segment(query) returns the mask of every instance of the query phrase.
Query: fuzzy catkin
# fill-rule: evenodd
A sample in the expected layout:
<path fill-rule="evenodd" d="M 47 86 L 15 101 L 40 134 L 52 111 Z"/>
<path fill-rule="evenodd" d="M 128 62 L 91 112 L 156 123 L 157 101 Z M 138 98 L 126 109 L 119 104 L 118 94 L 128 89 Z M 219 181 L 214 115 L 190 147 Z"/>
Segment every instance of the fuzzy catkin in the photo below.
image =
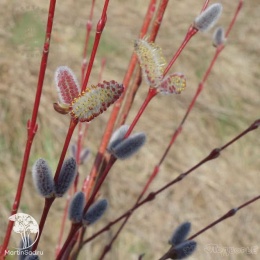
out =
<path fill-rule="evenodd" d="M 139 150 L 145 143 L 146 139 L 146 135 L 143 133 L 136 133 L 125 139 L 115 146 L 112 150 L 112 154 L 118 159 L 126 159 L 130 157 L 134 154 L 139 151 Z"/>
<path fill-rule="evenodd" d="M 153 42 L 149 42 L 145 39 L 139 39 L 135 41 L 135 46 L 134 44 L 135 51 L 138 57 L 139 62 L 142 69 L 143 78 L 144 78 L 147 84 L 151 87 L 155 87 L 160 83 L 163 78 L 163 74 L 164 70 L 166 67 L 166 62 L 164 57 L 163 57 L 161 48 Z"/>
<path fill-rule="evenodd" d="M 217 47 L 222 45 L 223 43 L 224 45 L 225 40 L 225 36 L 224 29 L 222 27 L 218 27 L 214 32 L 213 37 L 213 46 Z"/>
<path fill-rule="evenodd" d="M 129 126 L 127 125 L 123 125 L 121 126 L 112 134 L 111 138 L 107 147 L 107 150 L 110 152 L 123 140 L 125 135 L 127 132 L 129 128 Z"/>
<path fill-rule="evenodd" d="M 74 73 L 69 67 L 65 66 L 61 66 L 56 69 L 56 71 L 54 77 L 55 83 L 57 90 L 60 102 L 64 104 L 70 105 L 74 98 L 78 96 L 80 92 L 80 89 L 79 84 L 76 77 Z"/>
<path fill-rule="evenodd" d="M 160 92 L 162 94 L 180 94 L 186 87 L 186 80 L 185 76 L 181 73 L 176 72 L 176 73 L 171 74 L 166 76 L 157 87 L 159 93 Z"/>
<path fill-rule="evenodd" d="M 177 227 L 177 228 L 173 233 L 172 237 L 170 238 L 169 242 L 171 245 L 175 245 L 175 246 L 181 243 L 185 240 L 189 233 L 191 228 L 191 223 L 189 222 L 185 222 L 183 223 Z"/>
<path fill-rule="evenodd" d="M 82 122 L 88 122 L 102 113 L 112 104 L 120 97 L 124 90 L 124 85 L 120 84 L 113 80 L 111 81 L 102 81 L 104 82 L 99 84 L 90 86 L 83 92 L 77 97 L 75 98 L 71 104 L 71 109 L 70 114 L 73 118 Z"/>
<path fill-rule="evenodd" d="M 44 197 L 47 198 L 53 197 L 54 193 L 54 183 L 52 175 L 52 172 L 46 160 L 41 158 L 35 162 L 33 166 L 32 171 L 33 182 L 36 189 L 39 194 Z"/>
<path fill-rule="evenodd" d="M 74 158 L 69 158 L 63 163 L 59 176 L 57 183 L 55 185 L 55 193 L 56 197 L 61 197 L 67 192 L 74 180 L 76 175 L 76 162 Z"/>
<path fill-rule="evenodd" d="M 78 223 L 81 222 L 82 218 L 83 211 L 85 203 L 85 196 L 83 192 L 79 191 L 73 197 L 70 203 L 70 205 L 68 211 L 68 216 L 70 220 L 74 223 Z"/>
<path fill-rule="evenodd" d="M 198 16 L 195 18 L 194 23 L 194 27 L 200 31 L 205 32 L 203 31 L 208 31 L 209 29 L 213 27 L 219 18 L 222 12 L 222 6 L 220 3 L 216 3 L 209 6 L 209 7 Z"/>
<path fill-rule="evenodd" d="M 83 217 L 83 224 L 86 225 L 90 225 L 94 223 L 100 219 L 104 214 L 108 206 L 108 203 L 106 199 L 103 199 L 96 202 L 89 208 L 87 212 Z"/>

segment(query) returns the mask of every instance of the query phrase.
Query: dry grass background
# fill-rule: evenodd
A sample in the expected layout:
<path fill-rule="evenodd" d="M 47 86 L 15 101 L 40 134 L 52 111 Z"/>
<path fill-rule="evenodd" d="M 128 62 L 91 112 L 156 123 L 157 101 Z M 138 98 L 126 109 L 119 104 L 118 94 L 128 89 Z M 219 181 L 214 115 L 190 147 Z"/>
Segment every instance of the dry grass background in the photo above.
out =
<path fill-rule="evenodd" d="M 144 259 L 158 259 L 168 248 L 167 242 L 172 230 L 185 221 L 192 221 L 192 233 L 196 232 L 234 207 L 255 196 L 259 191 L 259 143 L 259 130 L 253 132 L 223 152 L 219 158 L 206 164 L 185 180 L 163 193 L 154 201 L 139 209 L 130 220 L 107 259 L 137 259 L 139 254 L 145 253 Z M 181 134 L 162 167 L 159 175 L 152 185 L 152 190 L 160 187 L 204 158 L 211 149 L 222 145 L 243 130 L 259 116 L 260 76 L 259 56 L 260 52 L 259 36 L 260 10 L 259 1 L 246 1 L 225 48 Z M 0 53 L 0 126 L 0 222 L 1 226 L 0 240 L 2 240 L 17 184 L 26 136 L 26 122 L 31 113 L 37 81 L 39 67 L 41 42 L 49 1 L 2 0 L 0 4 Z M 114 219 L 132 205 L 148 176 L 157 162 L 184 113 L 214 52 L 211 42 L 211 33 L 197 35 L 189 44 L 172 70 L 184 72 L 188 81 L 187 90 L 178 96 L 158 96 L 152 101 L 135 130 L 147 132 L 147 144 L 137 155 L 126 161 L 116 163 L 111 172 L 105 186 L 102 190 L 102 196 L 109 198 L 110 208 L 103 222 Z M 38 121 L 39 129 L 34 142 L 20 210 L 33 216 L 36 220 L 40 219 L 43 201 L 36 193 L 32 186 L 30 170 L 33 163 L 39 156 L 47 159 L 54 171 L 69 122 L 69 117 L 58 115 L 51 106 L 57 99 L 52 77 L 57 66 L 67 65 L 73 69 L 79 77 L 85 30 L 84 26 L 88 15 L 91 1 L 77 0 L 57 1 L 57 11 L 54 23 L 53 35 Z M 102 57 L 106 57 L 107 63 L 103 79 L 122 81 L 133 47 L 133 41 L 137 36 L 149 1 L 131 1 L 113 0 L 109 7 L 107 25 L 103 34 L 90 82 L 96 84 Z M 198 249 L 191 259 L 259 259 L 260 252 L 259 243 L 260 239 L 259 226 L 260 222 L 259 201 L 242 210 L 234 217 L 221 223 L 197 238 Z M 199 11 L 203 1 L 173 1 L 169 3 L 157 42 L 162 47 L 164 55 L 169 59 L 181 43 L 187 28 Z M 44 251 L 44 259 L 53 259 L 53 252 L 56 245 L 65 199 L 58 199 L 51 210 L 39 249 Z M 109 115 L 109 111 L 91 122 L 88 138 L 84 143 L 92 150 L 92 155 L 87 165 L 80 168 L 83 179 L 88 173 Z M 206 252 L 205 247 L 209 244 L 217 244 L 222 247 L 237 248 L 258 246 L 257 254 L 232 254 L 228 256 Z M 100 246 L 112 236 L 114 229 L 83 250 L 80 259 L 96 259 Z M 223 1 L 224 11 L 219 24 L 227 27 L 238 1 Z M 130 123 L 145 97 L 147 87 L 144 83 L 136 97 L 133 108 L 126 123 Z M 102 9 L 103 1 L 97 1 L 94 19 L 94 27 Z M 19 242 L 19 237 L 12 236 L 11 246 Z M 93 227 L 97 231 L 104 223 L 99 223 Z"/>

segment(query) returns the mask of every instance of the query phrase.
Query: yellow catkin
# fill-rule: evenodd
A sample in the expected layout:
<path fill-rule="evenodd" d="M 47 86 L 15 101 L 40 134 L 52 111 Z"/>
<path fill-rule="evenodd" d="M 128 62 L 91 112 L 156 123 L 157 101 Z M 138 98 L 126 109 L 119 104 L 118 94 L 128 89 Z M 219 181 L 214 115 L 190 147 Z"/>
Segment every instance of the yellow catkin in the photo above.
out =
<path fill-rule="evenodd" d="M 105 81 L 102 83 L 100 83 L 96 86 L 93 85 L 86 89 L 86 91 L 82 92 L 78 97 L 74 99 L 71 105 L 71 110 L 70 114 L 73 118 L 78 120 L 82 122 L 89 122 L 95 117 L 102 113 L 112 104 L 119 98 L 122 93 L 124 89 L 123 85 L 116 82 L 112 80 L 109 82 Z"/>
<path fill-rule="evenodd" d="M 143 76 L 150 87 L 155 87 L 162 81 L 163 77 L 163 73 L 165 69 L 166 65 L 166 62 L 162 54 L 162 52 L 161 48 L 154 43 L 150 43 L 144 39 L 139 39 L 135 41 L 135 46 L 134 44 L 136 54 L 137 54 L 142 70 Z"/>
<path fill-rule="evenodd" d="M 163 94 L 180 94 L 186 87 L 186 80 L 185 76 L 181 73 L 174 73 L 165 77 L 162 81 L 158 87 L 158 92 L 162 93 Z"/>

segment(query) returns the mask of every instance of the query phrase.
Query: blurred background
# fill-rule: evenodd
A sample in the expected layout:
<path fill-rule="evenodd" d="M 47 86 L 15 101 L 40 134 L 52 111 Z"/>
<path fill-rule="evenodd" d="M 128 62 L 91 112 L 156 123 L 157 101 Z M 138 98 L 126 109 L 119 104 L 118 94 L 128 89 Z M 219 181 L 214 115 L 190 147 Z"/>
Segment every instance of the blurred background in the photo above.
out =
<path fill-rule="evenodd" d="M 144 259 L 159 259 L 169 248 L 167 241 L 176 227 L 186 220 L 192 223 L 192 235 L 230 210 L 259 194 L 260 144 L 259 129 L 250 133 L 224 151 L 218 159 L 208 162 L 181 182 L 162 193 L 156 199 L 137 210 L 128 223 L 106 259 L 137 259 L 140 254 L 145 253 Z M 246 1 L 227 42 L 183 130 L 167 157 L 150 189 L 156 190 L 203 159 L 213 148 L 222 146 L 246 128 L 259 117 L 260 77 L 260 45 L 259 40 L 260 6 L 258 1 Z M 0 104 L 1 108 L 0 117 L 0 241 L 3 240 L 18 181 L 26 138 L 26 122 L 30 118 L 36 89 L 49 1 L 2 0 L 0 4 Z M 180 96 L 158 96 L 153 99 L 134 131 L 147 133 L 147 143 L 138 154 L 125 161 L 118 161 L 112 169 L 99 196 L 109 199 L 110 207 L 103 220 L 89 229 L 88 235 L 96 231 L 131 207 L 162 154 L 186 110 L 214 54 L 212 31 L 205 33 L 198 33 L 187 46 L 171 70 L 184 73 L 187 78 L 187 88 Z M 31 168 L 36 159 L 44 157 L 55 171 L 70 119 L 54 111 L 52 104 L 58 101 L 53 79 L 55 70 L 58 66 L 65 65 L 70 67 L 80 80 L 85 27 L 91 4 L 91 0 L 57 0 L 52 39 L 38 119 L 39 128 L 33 144 L 19 212 L 30 214 L 39 222 L 44 202 L 32 187 Z M 102 79 L 122 81 L 133 50 L 133 42 L 138 36 L 149 1 L 130 1 L 114 0 L 109 4 L 107 25 L 104 30 L 90 79 L 89 84 L 97 84 L 102 59 L 107 59 Z M 257 201 L 234 216 L 197 237 L 198 247 L 191 259 L 260 259 L 260 234 L 258 230 L 260 222 L 259 202 Z M 169 2 L 156 42 L 161 48 L 168 62 L 181 43 L 188 27 L 201 10 L 204 1 L 173 1 Z M 48 217 L 39 247 L 44 253 L 43 259 L 53 259 L 66 198 L 55 200 Z M 79 168 L 81 182 L 87 175 L 91 167 L 111 109 L 90 123 L 88 135 L 83 144 L 92 151 L 88 162 Z M 79 259 L 98 259 L 100 251 L 117 230 L 115 226 L 83 249 Z M 223 1 L 223 15 L 217 24 L 227 28 L 239 1 Z M 144 81 L 136 96 L 127 124 L 131 123 L 146 95 L 148 88 Z M 94 30 L 102 10 L 103 1 L 96 1 L 93 23 Z M 18 246 L 20 235 L 13 233 L 9 246 Z M 218 245 L 219 253 L 214 253 L 207 249 L 211 244 Z M 255 250 L 253 254 L 242 252 L 243 248 Z M 237 252 L 225 255 L 227 249 Z M 77 140 L 77 130 L 72 140 Z M 94 38 L 93 30 L 90 47 Z"/>

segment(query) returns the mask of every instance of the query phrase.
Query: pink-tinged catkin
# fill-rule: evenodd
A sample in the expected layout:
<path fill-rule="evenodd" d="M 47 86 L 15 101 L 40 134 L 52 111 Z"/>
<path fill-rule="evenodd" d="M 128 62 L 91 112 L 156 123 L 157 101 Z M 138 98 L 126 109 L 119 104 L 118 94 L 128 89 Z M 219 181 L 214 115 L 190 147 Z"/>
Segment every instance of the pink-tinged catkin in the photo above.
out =
<path fill-rule="evenodd" d="M 142 71 L 143 76 L 147 83 L 150 87 L 156 87 L 161 81 L 163 77 L 163 73 L 166 66 L 166 62 L 162 54 L 162 52 L 161 48 L 154 43 L 150 43 L 148 42 L 144 39 L 137 39 L 139 40 L 135 40 L 134 48 L 138 58 Z"/>
<path fill-rule="evenodd" d="M 214 26 L 217 21 L 219 18 L 222 12 L 222 6 L 220 3 L 216 3 L 209 6 L 209 7 L 198 16 L 195 18 L 193 26 L 200 31 L 207 31 Z"/>
<path fill-rule="evenodd" d="M 94 223 L 100 219 L 104 214 L 107 209 L 108 205 L 108 201 L 105 199 L 101 199 L 96 202 L 89 208 L 87 212 L 83 217 L 83 224 L 86 225 L 90 225 Z"/>
<path fill-rule="evenodd" d="M 80 90 L 78 82 L 76 77 L 74 73 L 69 67 L 65 66 L 61 66 L 56 69 L 54 80 L 55 78 L 55 84 L 58 92 L 59 98 L 61 103 L 68 105 L 70 105 L 74 98 L 78 96 L 80 92 Z"/>
<path fill-rule="evenodd" d="M 34 185 L 38 193 L 42 196 L 46 198 L 49 198 L 54 196 L 54 183 L 52 175 L 52 172 L 48 164 L 45 159 L 39 158 L 34 164 L 32 170 L 32 174 Z"/>
<path fill-rule="evenodd" d="M 124 88 L 122 84 L 117 83 L 117 82 L 113 80 L 109 82 L 104 81 L 96 86 L 93 85 L 80 94 L 77 98 L 74 99 L 71 105 L 71 111 L 70 113 L 73 118 L 78 120 L 81 122 L 88 122 L 102 113 L 112 104 L 120 97 L 123 92 Z"/>
<path fill-rule="evenodd" d="M 80 191 L 76 193 L 75 194 L 72 199 L 70 203 L 69 209 L 68 212 L 68 216 L 70 220 L 74 223 L 78 223 L 82 221 L 83 209 L 84 209 L 85 201 L 85 196 L 83 192 Z"/>
<path fill-rule="evenodd" d="M 157 89 L 159 90 L 157 91 L 163 94 L 180 94 L 186 87 L 186 79 L 184 75 L 180 73 L 174 73 L 165 77 L 160 84 Z"/>
<path fill-rule="evenodd" d="M 59 176 L 57 183 L 55 185 L 55 193 L 56 197 L 62 197 L 68 190 L 72 184 L 76 176 L 76 160 L 73 158 L 69 158 L 63 163 Z"/>

